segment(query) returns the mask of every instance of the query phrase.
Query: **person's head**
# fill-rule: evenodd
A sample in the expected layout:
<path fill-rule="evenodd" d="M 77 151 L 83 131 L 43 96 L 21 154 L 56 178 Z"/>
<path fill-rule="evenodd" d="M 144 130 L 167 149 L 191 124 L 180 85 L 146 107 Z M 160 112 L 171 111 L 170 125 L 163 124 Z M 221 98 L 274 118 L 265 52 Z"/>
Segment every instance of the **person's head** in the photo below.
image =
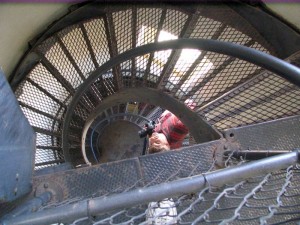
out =
<path fill-rule="evenodd" d="M 148 147 L 149 154 L 157 153 L 159 152 L 166 151 L 170 150 L 170 146 L 165 135 L 162 133 L 160 133 L 154 132 L 149 139 L 149 149 Z"/>

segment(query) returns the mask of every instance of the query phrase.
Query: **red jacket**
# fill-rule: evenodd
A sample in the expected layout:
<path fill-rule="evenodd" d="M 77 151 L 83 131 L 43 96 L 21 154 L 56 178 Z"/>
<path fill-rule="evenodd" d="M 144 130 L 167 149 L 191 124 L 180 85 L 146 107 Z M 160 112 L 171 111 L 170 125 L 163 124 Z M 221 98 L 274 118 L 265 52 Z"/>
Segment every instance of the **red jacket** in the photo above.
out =
<path fill-rule="evenodd" d="M 186 126 L 173 114 L 169 111 L 167 110 L 160 116 L 159 121 L 160 122 L 156 125 L 155 132 L 162 133 L 165 135 L 169 143 L 171 149 L 175 149 L 181 147 L 183 141 L 185 137 L 188 133 L 189 132 Z"/>

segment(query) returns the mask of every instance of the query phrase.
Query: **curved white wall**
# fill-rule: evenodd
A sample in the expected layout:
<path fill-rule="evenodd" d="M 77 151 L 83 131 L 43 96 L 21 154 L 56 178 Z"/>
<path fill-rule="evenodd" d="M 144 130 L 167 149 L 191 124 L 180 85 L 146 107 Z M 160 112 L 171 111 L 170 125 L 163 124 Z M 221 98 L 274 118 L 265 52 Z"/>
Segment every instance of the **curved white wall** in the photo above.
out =
<path fill-rule="evenodd" d="M 0 67 L 8 77 L 21 57 L 27 49 L 28 42 L 38 34 L 47 28 L 49 24 L 66 13 L 69 5 L 64 3 L 20 3 L 0 3 Z"/>

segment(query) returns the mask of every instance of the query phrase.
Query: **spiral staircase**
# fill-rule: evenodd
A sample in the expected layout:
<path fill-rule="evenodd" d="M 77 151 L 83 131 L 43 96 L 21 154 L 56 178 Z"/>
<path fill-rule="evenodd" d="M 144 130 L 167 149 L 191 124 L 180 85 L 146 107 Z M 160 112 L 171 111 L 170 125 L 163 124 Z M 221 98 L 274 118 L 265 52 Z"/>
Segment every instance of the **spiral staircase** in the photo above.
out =
<path fill-rule="evenodd" d="M 35 173 L 33 187 L 38 188 L 47 181 L 53 190 L 64 189 L 52 208 L 78 201 L 93 196 L 99 196 L 99 182 L 109 183 L 104 196 L 117 192 L 123 193 L 137 187 L 145 187 L 174 180 L 176 176 L 185 177 L 209 171 L 216 171 L 222 167 L 238 166 L 247 161 L 246 157 L 233 157 L 234 151 L 241 152 L 245 150 L 256 154 L 273 151 L 279 153 L 299 148 L 300 100 L 300 90 L 298 86 L 262 67 L 236 57 L 212 51 L 201 45 L 198 39 L 222 41 L 241 45 L 282 58 L 294 65 L 300 66 L 300 47 L 291 55 L 284 55 L 282 50 L 236 10 L 237 6 L 200 4 L 189 6 L 161 4 L 155 5 L 107 5 L 91 3 L 73 8 L 70 13 L 57 21 L 35 40 L 16 69 L 10 83 L 21 108 L 36 134 Z M 176 198 L 181 220 L 178 224 L 241 224 L 294 224 L 300 220 L 299 209 L 300 204 L 299 181 L 299 167 L 297 163 L 285 170 L 278 170 L 246 178 L 240 183 L 225 183 L 223 189 L 204 189 L 197 195 Z M 164 110 L 170 110 L 186 124 L 190 132 L 184 142 L 184 148 L 174 153 L 141 156 L 144 142 L 136 133 L 149 121 L 156 120 Z M 145 222 L 145 214 L 131 216 L 128 208 L 125 213 L 105 214 L 101 216 L 79 220 L 68 218 L 66 224 L 136 224 Z M 150 162 L 143 170 L 153 170 L 143 184 L 128 171 L 121 177 L 121 169 L 137 157 Z M 108 190 L 121 180 L 127 185 L 121 190 Z M 186 99 L 196 104 L 194 111 L 185 106 Z M 168 169 L 168 165 L 173 168 L 157 180 L 157 174 Z M 181 170 L 176 167 L 174 160 L 177 156 L 181 161 Z M 16 203 L 2 209 L 4 213 L 16 207 Z M 45 205 L 37 212 L 42 212 L 51 206 Z M 138 207 L 140 213 L 145 211 L 145 207 Z M 51 185 L 51 180 L 63 186 Z M 278 201 L 283 195 L 287 201 Z M 241 3 L 240 7 L 252 8 Z M 184 163 L 187 167 L 181 175 Z M 95 180 L 95 174 L 103 180 Z M 197 206 L 203 198 L 205 203 Z M 68 164 L 68 171 L 63 168 Z M 31 193 L 29 198 L 36 194 Z"/>

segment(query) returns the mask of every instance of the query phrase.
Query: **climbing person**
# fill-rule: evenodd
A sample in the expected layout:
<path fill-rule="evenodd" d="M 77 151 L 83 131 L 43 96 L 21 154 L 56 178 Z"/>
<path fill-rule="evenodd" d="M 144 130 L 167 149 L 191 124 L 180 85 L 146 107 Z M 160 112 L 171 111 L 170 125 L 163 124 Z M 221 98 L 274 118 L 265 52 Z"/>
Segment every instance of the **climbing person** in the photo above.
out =
<path fill-rule="evenodd" d="M 183 141 L 188 133 L 188 128 L 181 122 L 179 118 L 169 111 L 165 110 L 159 118 L 152 135 L 149 135 L 149 146 L 148 150 L 149 154 L 176 149 L 182 147 Z M 195 103 L 191 100 L 187 99 L 185 103 L 192 111 L 195 107 Z"/>
<path fill-rule="evenodd" d="M 148 153 L 151 154 L 167 151 L 179 148 L 181 147 L 184 139 L 189 132 L 187 127 L 181 122 L 179 118 L 169 111 L 167 110 L 162 113 L 163 114 L 159 117 L 158 122 L 152 132 L 152 130 L 148 136 L 149 138 L 149 144 Z M 156 202 L 150 202 L 146 211 L 146 217 L 147 225 L 163 225 L 168 224 L 177 225 L 177 210 L 175 202 L 172 198 L 165 198 L 160 201 Z M 192 111 L 195 107 L 195 103 L 191 100 L 186 100 L 185 103 Z"/>

